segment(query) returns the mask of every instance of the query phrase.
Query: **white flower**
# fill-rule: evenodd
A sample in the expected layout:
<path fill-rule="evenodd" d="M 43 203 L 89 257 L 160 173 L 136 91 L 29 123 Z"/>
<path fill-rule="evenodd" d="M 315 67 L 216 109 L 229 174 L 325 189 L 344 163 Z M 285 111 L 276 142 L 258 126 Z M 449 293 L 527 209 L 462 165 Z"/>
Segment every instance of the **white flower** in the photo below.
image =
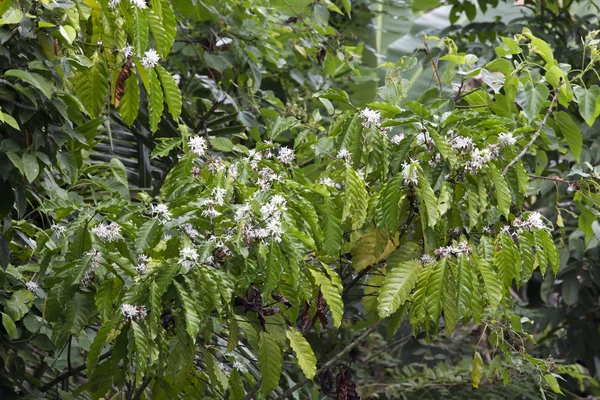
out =
<path fill-rule="evenodd" d="M 251 213 L 252 209 L 250 204 L 246 203 L 237 209 L 235 213 L 234 219 L 236 223 L 239 222 L 244 219 L 249 219 L 247 218 L 251 217 Z"/>
<path fill-rule="evenodd" d="M 185 234 L 191 238 L 195 238 L 199 236 L 200 234 L 190 223 L 186 223 L 182 225 L 181 224 L 181 229 Z"/>
<path fill-rule="evenodd" d="M 136 269 L 137 273 L 141 275 L 144 274 L 147 269 L 148 257 L 144 255 L 140 255 L 137 260 L 137 264 Z"/>
<path fill-rule="evenodd" d="M 452 148 L 456 150 L 466 149 L 470 149 L 474 147 L 474 143 L 472 139 L 468 137 L 461 136 L 457 136 L 452 139 L 451 144 Z"/>
<path fill-rule="evenodd" d="M 133 7 L 137 7 L 138 8 L 143 9 L 147 8 L 147 5 L 145 0 L 131 0 Z"/>
<path fill-rule="evenodd" d="M 486 148 L 482 150 L 475 148 L 471 154 L 471 160 L 466 167 L 468 171 L 474 172 L 478 171 L 494 158 L 494 156 L 490 149 Z"/>
<path fill-rule="evenodd" d="M 539 212 L 533 212 L 528 215 L 527 222 L 530 228 L 537 229 L 545 229 L 546 227 L 541 215 Z"/>
<path fill-rule="evenodd" d="M 232 179 L 236 179 L 238 176 L 238 174 L 237 165 L 232 163 L 229 166 L 227 171 L 229 175 Z"/>
<path fill-rule="evenodd" d="M 108 4 L 110 8 L 114 9 L 120 4 L 120 0 L 109 0 Z"/>
<path fill-rule="evenodd" d="M 171 213 L 168 208 L 165 204 L 160 203 L 156 205 L 151 205 L 151 212 L 154 217 L 158 218 L 159 222 L 163 224 L 171 219 Z"/>
<path fill-rule="evenodd" d="M 180 251 L 180 257 L 177 263 L 181 265 L 185 268 L 189 270 L 197 261 L 199 257 L 198 252 L 193 247 L 187 246 Z"/>
<path fill-rule="evenodd" d="M 425 265 L 435 260 L 434 257 L 433 257 L 428 254 L 424 254 L 420 257 L 419 261 L 424 265 Z"/>
<path fill-rule="evenodd" d="M 181 81 L 181 76 L 178 74 L 174 74 L 172 75 L 174 82 L 175 80 L 176 85 L 179 86 Z"/>
<path fill-rule="evenodd" d="M 250 149 L 247 159 L 250 163 L 251 167 L 253 170 L 257 170 L 259 162 L 262 160 L 262 154 L 254 149 Z"/>
<path fill-rule="evenodd" d="M 414 185 L 418 184 L 418 180 L 417 169 L 418 162 L 413 162 L 409 164 L 405 163 L 404 162 L 403 167 L 402 174 L 405 186 L 406 185 Z"/>
<path fill-rule="evenodd" d="M 223 205 L 224 203 L 224 197 L 227 192 L 227 190 L 222 188 L 216 187 L 212 189 L 211 194 L 212 195 L 214 199 L 212 200 L 218 205 Z"/>
<path fill-rule="evenodd" d="M 104 242 L 109 242 L 107 243 L 115 242 L 123 237 L 120 232 L 120 226 L 114 222 L 109 224 L 103 223 L 100 224 L 91 229 L 91 232 L 99 238 Z"/>
<path fill-rule="evenodd" d="M 338 153 L 337 156 L 338 159 L 343 159 L 347 162 L 350 161 L 351 155 L 349 151 L 345 148 L 341 148 Z"/>
<path fill-rule="evenodd" d="M 127 43 L 125 47 L 121 49 L 121 53 L 122 52 L 124 57 L 127 58 L 131 57 L 134 55 L 133 50 L 133 46 Z M 110 0 L 113 1 L 115 0 Z M 121 0 L 116 0 L 119 1 Z"/>
<path fill-rule="evenodd" d="M 287 210 L 285 198 L 280 195 L 276 195 L 271 198 L 270 202 L 262 206 L 260 210 L 266 223 L 266 232 L 264 231 L 259 232 L 261 238 L 269 235 L 272 236 L 275 241 L 279 243 L 281 240 L 281 235 L 283 234 L 282 223 L 282 214 Z"/>
<path fill-rule="evenodd" d="M 192 153 L 200 157 L 204 156 L 205 152 L 206 152 L 207 148 L 206 140 L 203 138 L 199 136 L 193 136 L 188 139 L 188 144 Z"/>
<path fill-rule="evenodd" d="M 220 171 L 224 170 L 226 167 L 225 163 L 222 160 L 212 157 L 209 159 L 208 166 L 208 170 L 213 174 Z"/>
<path fill-rule="evenodd" d="M 288 165 L 293 163 L 295 159 L 295 155 L 293 150 L 286 147 L 283 147 L 279 149 L 279 153 L 278 158 L 283 164 L 288 164 Z"/>
<path fill-rule="evenodd" d="M 25 284 L 27 289 L 28 290 L 33 293 L 36 293 L 38 290 L 38 285 L 37 283 L 33 281 L 30 281 Z"/>
<path fill-rule="evenodd" d="M 66 227 L 61 225 L 53 224 L 51 225 L 51 229 L 54 235 L 58 238 L 62 237 L 66 232 Z"/>
<path fill-rule="evenodd" d="M 327 177 L 323 178 L 322 177 L 319 181 L 320 184 L 332 187 L 335 187 L 335 183 L 334 182 L 331 178 Z"/>
<path fill-rule="evenodd" d="M 420 146 L 425 145 L 432 145 L 434 144 L 433 141 L 426 131 L 419 133 L 416 137 L 417 144 Z"/>
<path fill-rule="evenodd" d="M 147 312 L 145 306 L 135 306 L 130 304 L 124 303 L 121 308 L 121 312 L 124 317 L 129 320 L 134 320 L 138 321 L 143 319 L 147 316 Z"/>
<path fill-rule="evenodd" d="M 362 126 L 366 128 L 368 128 L 372 125 L 376 126 L 377 128 L 380 124 L 381 116 L 379 112 L 379 111 L 368 109 L 370 108 L 366 108 L 361 111 L 359 115 L 363 119 Z"/>
<path fill-rule="evenodd" d="M 241 372 L 246 372 L 246 368 L 243 363 L 242 363 L 238 361 L 234 361 L 232 365 L 232 368 Z"/>
<path fill-rule="evenodd" d="M 395 145 L 396 145 L 400 144 L 403 139 L 404 139 L 405 135 L 403 134 L 399 134 L 397 135 L 396 135 L 391 138 L 391 142 Z"/>
<path fill-rule="evenodd" d="M 512 133 L 500 133 L 498 136 L 499 145 L 500 144 L 504 146 L 512 146 L 512 145 L 516 144 L 517 140 L 513 137 Z"/>
<path fill-rule="evenodd" d="M 151 68 L 156 66 L 160 60 L 160 57 L 157 52 L 153 49 L 149 49 L 144 53 L 144 57 L 142 58 L 141 62 L 146 69 Z M 145 1 L 143 0 L 135 0 L 133 1 L 138 1 L 144 4 L 145 6 Z"/>
<path fill-rule="evenodd" d="M 202 216 L 208 217 L 212 219 L 212 218 L 216 218 L 216 217 L 221 215 L 221 213 L 211 206 L 209 206 L 209 207 L 201 212 Z"/>

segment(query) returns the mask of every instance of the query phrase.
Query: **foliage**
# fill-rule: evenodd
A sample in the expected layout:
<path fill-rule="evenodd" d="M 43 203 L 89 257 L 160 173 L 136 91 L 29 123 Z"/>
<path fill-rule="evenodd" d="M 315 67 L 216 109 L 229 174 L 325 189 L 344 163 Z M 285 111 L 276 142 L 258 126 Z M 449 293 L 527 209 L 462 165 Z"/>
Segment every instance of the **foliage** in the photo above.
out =
<path fill-rule="evenodd" d="M 534 205 L 547 191 L 541 180 L 570 187 L 560 194 L 575 203 L 578 211 L 561 209 L 578 219 L 578 231 L 570 238 L 592 250 L 597 247 L 598 175 L 593 148 L 582 145 L 589 134 L 581 127 L 594 124 L 600 111 L 597 91 L 585 81 L 600 59 L 595 30 L 584 36 L 585 64 L 570 66 L 558 61 L 553 47 L 526 27 L 514 35 L 501 37 L 493 61 L 462 52 L 451 38 L 425 37 L 425 47 L 437 42 L 445 49 L 438 62 L 427 60 L 437 80 L 416 100 L 408 100 L 409 76 L 420 65 L 414 56 L 383 64 L 387 77 L 368 107 L 357 107 L 357 87 L 346 84 L 348 76 L 359 76 L 363 43 L 349 43 L 331 24 L 361 12 L 345 1 L 204 1 L 96 2 L 87 0 L 25 13 L 14 3 L 2 11 L 2 23 L 12 34 L 3 50 L 13 55 L 27 40 L 27 52 L 14 59 L 29 70 L 3 69 L 2 162 L 9 166 L 1 184 L 16 196 L 3 201 L 2 272 L 0 276 L 2 321 L 3 396 L 166 398 L 284 398 L 293 391 L 301 398 L 317 398 L 315 380 L 325 395 L 356 399 L 356 385 L 347 367 L 333 384 L 332 371 L 364 341 L 384 340 L 378 330 L 410 332 L 460 361 L 435 364 L 418 362 L 385 371 L 385 377 L 403 379 L 403 385 L 365 384 L 360 391 L 365 398 L 383 393 L 389 398 L 469 393 L 476 387 L 481 397 L 496 397 L 500 378 L 508 391 L 549 397 L 567 390 L 583 392 L 598 385 L 581 367 L 528 354 L 536 340 L 514 309 L 519 305 L 514 293 L 538 275 L 550 282 L 557 276 L 569 276 L 568 254 L 553 226 L 564 229 L 566 223 Z M 153 159 L 167 166 L 148 192 L 131 186 L 128 168 L 119 157 L 98 165 L 88 155 L 104 133 L 112 140 L 111 121 L 133 126 L 130 131 L 146 132 Z M 548 157 L 570 166 L 569 178 L 555 177 Z M 456 350 L 475 329 L 477 336 L 465 359 Z M 475 76 L 483 79 L 480 88 L 465 87 Z M 43 50 L 44 61 L 23 62 Z M 49 38 L 55 38 L 59 51 L 51 52 Z M 359 367 L 358 382 L 366 381 L 364 369 Z M 460 2 L 471 19 L 470 2 Z M 516 382 L 519 378 L 530 383 L 523 389 Z"/>

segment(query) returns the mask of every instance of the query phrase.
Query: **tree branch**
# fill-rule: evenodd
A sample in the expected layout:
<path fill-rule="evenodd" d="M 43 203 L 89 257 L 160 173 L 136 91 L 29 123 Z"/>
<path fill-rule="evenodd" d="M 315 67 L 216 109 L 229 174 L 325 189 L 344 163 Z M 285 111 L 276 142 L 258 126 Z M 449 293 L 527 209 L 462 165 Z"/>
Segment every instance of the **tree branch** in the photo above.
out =
<path fill-rule="evenodd" d="M 68 371 L 64 373 L 59 375 L 55 378 L 40 388 L 40 392 L 45 392 L 51 389 L 55 385 L 73 376 L 86 369 L 86 365 L 85 363 Z M 98 362 L 99 362 L 111 356 L 112 354 L 112 349 L 103 354 L 99 357 Z"/>
<path fill-rule="evenodd" d="M 322 373 L 332 368 L 339 360 L 345 356 L 351 351 L 365 340 L 371 334 L 375 331 L 384 320 L 381 319 L 372 326 L 357 338 L 339 353 L 326 363 L 320 368 L 316 371 L 315 376 L 318 376 Z M 283 400 L 289 397 L 296 391 L 305 385 L 310 382 L 310 379 L 306 378 L 301 381 L 291 388 L 284 392 L 282 396 L 278 397 L 278 400 Z"/>
<path fill-rule="evenodd" d="M 256 383 L 254 386 L 247 394 L 244 398 L 244 400 L 252 400 L 254 395 L 257 393 L 260 387 L 262 379 L 262 376 Z"/>
<path fill-rule="evenodd" d="M 141 396 L 146 388 L 148 386 L 152 379 L 152 377 L 148 377 L 143 380 L 142 384 L 135 393 L 132 398 L 132 400 L 138 400 Z"/>
<path fill-rule="evenodd" d="M 562 76 L 556 89 L 550 105 L 538 129 L 533 136 L 530 141 L 516 157 L 506 166 L 502 172 L 502 175 L 506 175 L 509 169 L 517 163 L 526 154 L 537 139 L 540 135 L 543 128 L 546 124 L 548 118 L 551 113 L 560 92 L 560 88 L 562 84 Z"/>

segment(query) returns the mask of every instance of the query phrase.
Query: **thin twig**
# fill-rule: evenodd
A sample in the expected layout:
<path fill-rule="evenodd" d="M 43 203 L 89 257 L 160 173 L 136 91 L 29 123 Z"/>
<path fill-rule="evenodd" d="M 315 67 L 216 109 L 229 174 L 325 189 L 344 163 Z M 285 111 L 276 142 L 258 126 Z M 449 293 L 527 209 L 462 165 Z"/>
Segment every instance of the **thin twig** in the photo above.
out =
<path fill-rule="evenodd" d="M 244 400 L 252 400 L 254 395 L 258 392 L 259 389 L 261 384 L 262 378 L 260 378 L 256 383 L 254 386 L 247 394 L 244 398 Z"/>
<path fill-rule="evenodd" d="M 311 26 L 304 20 L 304 18 L 295 11 L 291 4 L 290 4 L 285 0 L 281 0 L 292 12 L 308 29 L 321 38 L 326 45 L 327 45 L 335 52 L 336 50 L 327 40 L 325 37 L 320 34 Z"/>
<path fill-rule="evenodd" d="M 527 175 L 530 177 L 536 179 L 548 180 L 556 182 L 564 183 L 570 186 L 574 184 L 574 181 L 572 181 L 556 176 L 541 176 L 530 174 Z"/>
<path fill-rule="evenodd" d="M 540 135 L 543 128 L 546 124 L 548 118 L 551 113 L 560 92 L 560 88 L 562 84 L 562 76 L 556 89 L 550 105 L 538 129 L 530 141 L 516 157 L 506 166 L 502 172 L 502 175 L 506 175 L 509 169 L 517 163 L 521 158 L 525 156 L 531 147 Z"/>
<path fill-rule="evenodd" d="M 148 386 L 152 379 L 152 377 L 148 377 L 143 380 L 142 384 L 135 393 L 132 398 L 132 400 L 138 400 L 141 396 L 146 388 Z"/>
<path fill-rule="evenodd" d="M 424 38 L 424 49 L 428 56 L 429 56 L 431 65 L 434 75 L 434 77 L 440 88 L 440 93 L 443 91 L 442 84 L 436 65 L 431 52 L 428 47 L 426 38 Z"/>
<path fill-rule="evenodd" d="M 68 371 L 58 376 L 40 388 L 40 392 L 45 392 L 52 388 L 55 385 L 73 376 L 86 369 L 86 365 L 85 363 Z M 112 350 L 110 350 L 98 357 L 98 362 L 99 362 L 111 356 L 112 354 Z"/>
<path fill-rule="evenodd" d="M 376 331 L 379 325 L 385 320 L 381 319 L 372 326 L 361 335 L 357 338 L 339 353 L 331 359 L 320 368 L 316 371 L 315 376 L 318 376 L 322 373 L 330 369 L 338 363 L 338 361 L 348 354 L 351 351 L 365 340 L 371 334 Z M 306 378 L 301 381 L 291 388 L 284 392 L 282 396 L 278 397 L 278 400 L 283 400 L 287 398 L 302 387 L 311 381 L 310 379 Z"/>

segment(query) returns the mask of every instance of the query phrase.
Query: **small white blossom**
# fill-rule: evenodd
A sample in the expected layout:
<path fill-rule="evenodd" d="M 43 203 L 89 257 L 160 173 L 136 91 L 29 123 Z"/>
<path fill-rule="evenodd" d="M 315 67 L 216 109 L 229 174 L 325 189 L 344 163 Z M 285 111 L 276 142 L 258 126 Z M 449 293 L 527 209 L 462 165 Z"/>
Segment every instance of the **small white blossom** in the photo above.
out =
<path fill-rule="evenodd" d="M 177 74 L 173 74 L 172 76 L 174 81 L 175 81 L 176 85 L 179 86 L 181 82 L 181 75 Z"/>
<path fill-rule="evenodd" d="M 202 216 L 208 217 L 212 219 L 213 218 L 215 218 L 221 215 L 221 212 L 217 211 L 214 207 L 210 206 L 209 207 L 201 212 Z"/>
<path fill-rule="evenodd" d="M 121 312 L 124 317 L 129 320 L 134 320 L 139 321 L 143 319 L 147 316 L 147 311 L 145 306 L 135 306 L 130 304 L 124 303 L 121 308 Z"/>
<path fill-rule="evenodd" d="M 142 58 L 141 62 L 146 69 L 148 69 L 156 66 L 160 60 L 160 57 L 157 52 L 153 49 L 149 49 L 144 53 L 144 57 Z M 143 0 L 138 0 L 143 2 L 145 1 Z"/>
<path fill-rule="evenodd" d="M 249 219 L 247 218 L 251 217 L 251 213 L 252 209 L 250 204 L 246 203 L 237 209 L 235 213 L 234 219 L 236 223 L 239 222 L 244 219 Z"/>
<path fill-rule="evenodd" d="M 232 365 L 232 368 L 241 372 L 246 372 L 246 368 L 243 363 L 242 363 L 238 361 L 234 361 Z"/>
<path fill-rule="evenodd" d="M 400 144 L 403 139 L 404 139 L 405 135 L 403 134 L 399 134 L 397 135 L 396 135 L 391 138 L 391 142 L 395 145 L 396 145 Z"/>
<path fill-rule="evenodd" d="M 211 157 L 209 160 L 208 165 L 208 169 L 210 173 L 214 174 L 225 169 L 226 167 L 225 163 L 221 160 L 216 158 Z"/>
<path fill-rule="evenodd" d="M 434 143 L 427 131 L 423 131 L 416 136 L 416 141 L 419 146 L 428 145 L 426 146 L 434 145 Z"/>
<path fill-rule="evenodd" d="M 416 162 L 409 163 L 411 164 L 405 163 L 403 165 L 403 169 L 401 173 L 403 177 L 404 183 L 406 185 L 414 185 L 418 184 L 417 165 L 419 164 Z"/>
<path fill-rule="evenodd" d="M 474 149 L 471 155 L 471 161 L 467 164 L 466 168 L 471 172 L 477 172 L 493 159 L 494 159 L 494 155 L 490 149 L 486 148 L 482 150 L 478 149 Z"/>
<path fill-rule="evenodd" d="M 293 163 L 295 159 L 295 155 L 293 150 L 286 147 L 283 147 L 279 149 L 279 153 L 278 158 L 279 159 L 281 163 L 286 164 L 288 165 Z"/>
<path fill-rule="evenodd" d="M 347 162 L 349 162 L 351 157 L 351 153 L 345 148 L 341 148 L 338 153 L 337 156 L 338 159 L 342 159 L 346 161 Z"/>
<path fill-rule="evenodd" d="M 216 187 L 212 189 L 211 194 L 213 197 L 213 201 L 218 205 L 223 205 L 224 203 L 224 197 L 227 192 L 227 190 L 219 187 Z"/>
<path fill-rule="evenodd" d="M 161 224 L 163 224 L 171 219 L 171 213 L 167 206 L 164 204 L 160 203 L 156 205 L 151 205 L 151 214 L 158 219 Z"/>
<path fill-rule="evenodd" d="M 110 8 L 114 9 L 117 8 L 120 3 L 120 0 L 109 0 L 108 4 Z"/>
<path fill-rule="evenodd" d="M 207 149 L 207 144 L 205 139 L 199 136 L 193 136 L 188 139 L 188 144 L 192 153 L 200 157 L 204 156 Z"/>
<path fill-rule="evenodd" d="M 109 224 L 103 223 L 100 224 L 91 229 L 91 232 L 104 242 L 111 243 L 116 241 L 122 238 L 120 231 L 120 226 L 114 222 Z"/>
<path fill-rule="evenodd" d="M 147 5 L 145 0 L 131 0 L 133 7 L 136 7 L 140 9 L 144 9 L 147 8 Z"/>
<path fill-rule="evenodd" d="M 127 58 L 131 57 L 134 55 L 133 50 L 133 46 L 127 43 L 126 46 L 121 49 L 121 53 L 122 52 L 124 57 Z M 110 0 L 113 1 L 115 0 Z M 121 0 L 117 0 L 119 1 Z"/>
<path fill-rule="evenodd" d="M 30 281 L 25 284 L 27 289 L 28 290 L 33 293 L 36 293 L 38 290 L 38 285 L 37 283 L 33 281 Z"/>
<path fill-rule="evenodd" d="M 323 178 L 322 177 L 319 181 L 320 184 L 332 187 L 335 187 L 335 183 L 334 182 L 331 178 L 327 177 Z"/>
<path fill-rule="evenodd" d="M 544 222 L 540 213 L 538 212 L 533 212 L 528 215 L 527 222 L 530 228 L 537 229 L 546 229 L 546 226 Z"/>
<path fill-rule="evenodd" d="M 425 265 L 435 260 L 431 255 L 427 254 L 424 254 L 420 257 L 419 261 L 424 265 Z"/>
<path fill-rule="evenodd" d="M 180 228 L 185 234 L 191 238 L 195 238 L 201 235 L 200 234 L 190 223 L 184 223 L 186 224 L 182 224 Z"/>
<path fill-rule="evenodd" d="M 368 128 L 372 125 L 376 126 L 377 128 L 380 124 L 381 118 L 379 111 L 368 109 L 370 108 L 365 108 L 360 112 L 360 116 L 363 120 L 362 125 L 363 127 Z"/>
<path fill-rule="evenodd" d="M 498 136 L 499 145 L 500 144 L 504 146 L 512 146 L 512 145 L 516 144 L 517 140 L 513 137 L 512 133 L 500 133 Z"/>
<path fill-rule="evenodd" d="M 229 175 L 232 179 L 236 179 L 238 176 L 238 172 L 237 165 L 232 163 L 229 166 L 227 171 Z"/>
<path fill-rule="evenodd" d="M 53 224 L 51 225 L 51 229 L 54 235 L 58 238 L 62 237 L 66 232 L 66 227 L 61 225 Z"/>
<path fill-rule="evenodd" d="M 258 169 L 258 165 L 262 159 L 262 154 L 254 149 L 251 149 L 247 158 L 247 161 L 249 161 L 252 169 L 256 170 Z"/>
<path fill-rule="evenodd" d="M 137 273 L 141 275 L 145 273 L 147 269 L 148 263 L 148 257 L 144 255 L 140 255 L 137 260 L 137 264 L 136 269 Z"/>
<path fill-rule="evenodd" d="M 185 268 L 189 270 L 197 261 L 199 257 L 198 252 L 193 247 L 187 246 L 180 250 L 180 256 L 178 262 L 181 265 Z"/>
<path fill-rule="evenodd" d="M 468 137 L 461 136 L 457 136 L 452 139 L 451 144 L 452 148 L 456 150 L 464 150 L 462 149 L 468 150 L 473 148 L 474 147 L 474 143 L 472 139 Z"/>

